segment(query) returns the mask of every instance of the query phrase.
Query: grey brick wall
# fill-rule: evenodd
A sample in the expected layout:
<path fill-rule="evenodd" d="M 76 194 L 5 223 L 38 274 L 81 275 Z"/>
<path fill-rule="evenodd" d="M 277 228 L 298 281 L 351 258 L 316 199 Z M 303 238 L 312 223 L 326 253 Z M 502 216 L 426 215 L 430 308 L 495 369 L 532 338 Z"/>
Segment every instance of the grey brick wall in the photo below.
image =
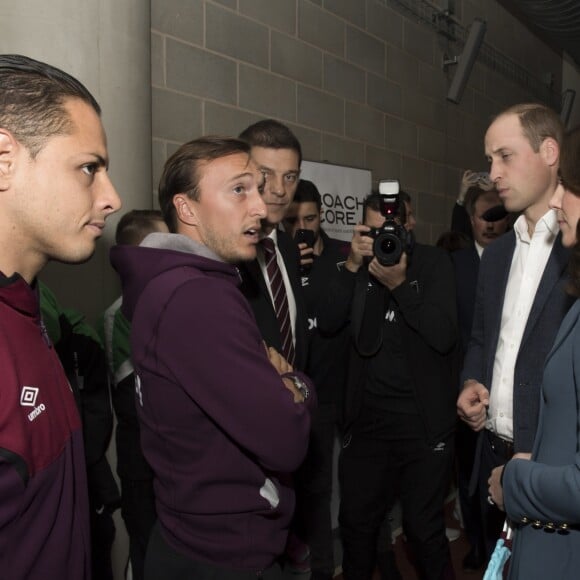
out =
<path fill-rule="evenodd" d="M 480 62 L 476 63 L 460 106 L 447 102 L 445 96 L 454 71 L 441 68 L 444 56 L 456 53 L 447 40 L 427 26 L 396 10 L 392 0 L 152 0 L 153 174 L 156 184 L 165 159 L 180 143 L 205 133 L 237 134 L 250 123 L 265 117 L 274 117 L 291 126 L 303 144 L 305 158 L 367 168 L 373 172 L 373 179 L 398 178 L 415 199 L 419 240 L 432 243 L 448 226 L 460 176 L 464 168 L 486 169 L 482 141 L 490 117 L 512 103 L 536 99 L 518 85 Z M 467 28 L 476 16 L 487 20 L 486 42 L 540 78 L 552 72 L 557 91 L 561 82 L 562 59 L 501 7 L 497 0 L 455 0 L 456 18 Z"/>

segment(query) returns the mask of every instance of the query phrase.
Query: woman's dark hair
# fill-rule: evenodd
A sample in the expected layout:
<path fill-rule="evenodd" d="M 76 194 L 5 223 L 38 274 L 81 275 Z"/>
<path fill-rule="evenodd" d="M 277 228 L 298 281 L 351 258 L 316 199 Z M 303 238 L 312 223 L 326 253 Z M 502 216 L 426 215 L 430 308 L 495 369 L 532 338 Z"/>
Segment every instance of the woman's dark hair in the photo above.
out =
<path fill-rule="evenodd" d="M 559 174 L 562 185 L 568 191 L 579 197 L 580 197 L 580 127 L 576 127 L 565 134 L 560 156 Z M 576 232 L 576 243 L 572 250 L 569 265 L 569 274 L 570 278 L 567 290 L 572 295 L 580 298 L 580 222 L 578 222 Z"/>

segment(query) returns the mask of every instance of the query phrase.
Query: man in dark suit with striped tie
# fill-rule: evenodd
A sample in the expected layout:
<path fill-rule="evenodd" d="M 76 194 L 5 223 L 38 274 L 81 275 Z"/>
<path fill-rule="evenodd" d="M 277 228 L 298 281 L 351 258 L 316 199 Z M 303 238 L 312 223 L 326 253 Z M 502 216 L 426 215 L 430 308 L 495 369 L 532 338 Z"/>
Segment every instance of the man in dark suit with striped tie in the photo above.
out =
<path fill-rule="evenodd" d="M 243 280 L 242 289 L 253 310 L 262 335 L 267 345 L 276 348 L 295 368 L 304 369 L 307 356 L 307 317 L 300 284 L 299 262 L 300 256 L 296 245 L 290 237 L 278 227 L 294 197 L 299 178 L 302 155 L 299 141 L 286 126 L 270 118 L 253 124 L 241 133 L 240 138 L 251 144 L 251 156 L 267 179 L 263 196 L 267 210 L 267 216 L 262 222 L 263 239 L 256 260 L 243 266 L 241 270 Z"/>
<path fill-rule="evenodd" d="M 292 238 L 278 227 L 294 197 L 299 179 L 302 156 L 300 143 L 288 127 L 273 119 L 266 119 L 251 125 L 240 134 L 240 138 L 251 144 L 251 157 L 265 177 L 264 199 L 267 211 L 266 218 L 262 220 L 262 237 L 256 260 L 240 265 L 242 280 L 241 289 L 251 305 L 264 342 L 282 354 L 295 369 L 304 370 L 307 362 L 308 350 L 308 327 L 306 307 L 302 293 L 300 271 L 300 253 Z M 295 572 L 309 572 L 309 549 L 301 540 L 307 536 L 305 526 L 306 519 L 302 507 L 306 505 L 303 499 L 306 482 L 301 474 L 297 474 L 295 480 L 297 507 L 286 551 L 287 563 Z"/>

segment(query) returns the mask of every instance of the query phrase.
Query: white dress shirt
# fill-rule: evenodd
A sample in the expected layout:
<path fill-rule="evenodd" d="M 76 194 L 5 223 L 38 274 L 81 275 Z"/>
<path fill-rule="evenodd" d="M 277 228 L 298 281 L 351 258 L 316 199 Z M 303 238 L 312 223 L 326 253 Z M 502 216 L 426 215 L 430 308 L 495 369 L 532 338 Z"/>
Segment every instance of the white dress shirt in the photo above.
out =
<path fill-rule="evenodd" d="M 530 311 L 555 240 L 559 231 L 555 212 L 550 210 L 538 221 L 531 237 L 528 232 L 528 225 L 523 215 L 518 218 L 514 225 L 516 243 L 509 274 L 503 305 L 499 338 L 495 355 L 488 413 L 486 427 L 499 436 L 513 442 L 513 389 L 515 365 Z"/>

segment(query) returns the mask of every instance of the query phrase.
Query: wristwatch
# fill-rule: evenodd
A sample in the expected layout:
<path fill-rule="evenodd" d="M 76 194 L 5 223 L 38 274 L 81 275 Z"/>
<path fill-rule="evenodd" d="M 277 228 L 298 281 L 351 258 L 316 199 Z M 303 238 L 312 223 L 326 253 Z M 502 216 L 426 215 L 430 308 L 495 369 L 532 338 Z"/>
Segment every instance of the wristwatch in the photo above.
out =
<path fill-rule="evenodd" d="M 290 379 L 294 384 L 296 388 L 300 393 L 303 397 L 305 401 L 309 398 L 310 394 L 310 390 L 305 382 L 298 376 L 294 374 L 290 373 L 286 373 L 281 377 Z"/>

